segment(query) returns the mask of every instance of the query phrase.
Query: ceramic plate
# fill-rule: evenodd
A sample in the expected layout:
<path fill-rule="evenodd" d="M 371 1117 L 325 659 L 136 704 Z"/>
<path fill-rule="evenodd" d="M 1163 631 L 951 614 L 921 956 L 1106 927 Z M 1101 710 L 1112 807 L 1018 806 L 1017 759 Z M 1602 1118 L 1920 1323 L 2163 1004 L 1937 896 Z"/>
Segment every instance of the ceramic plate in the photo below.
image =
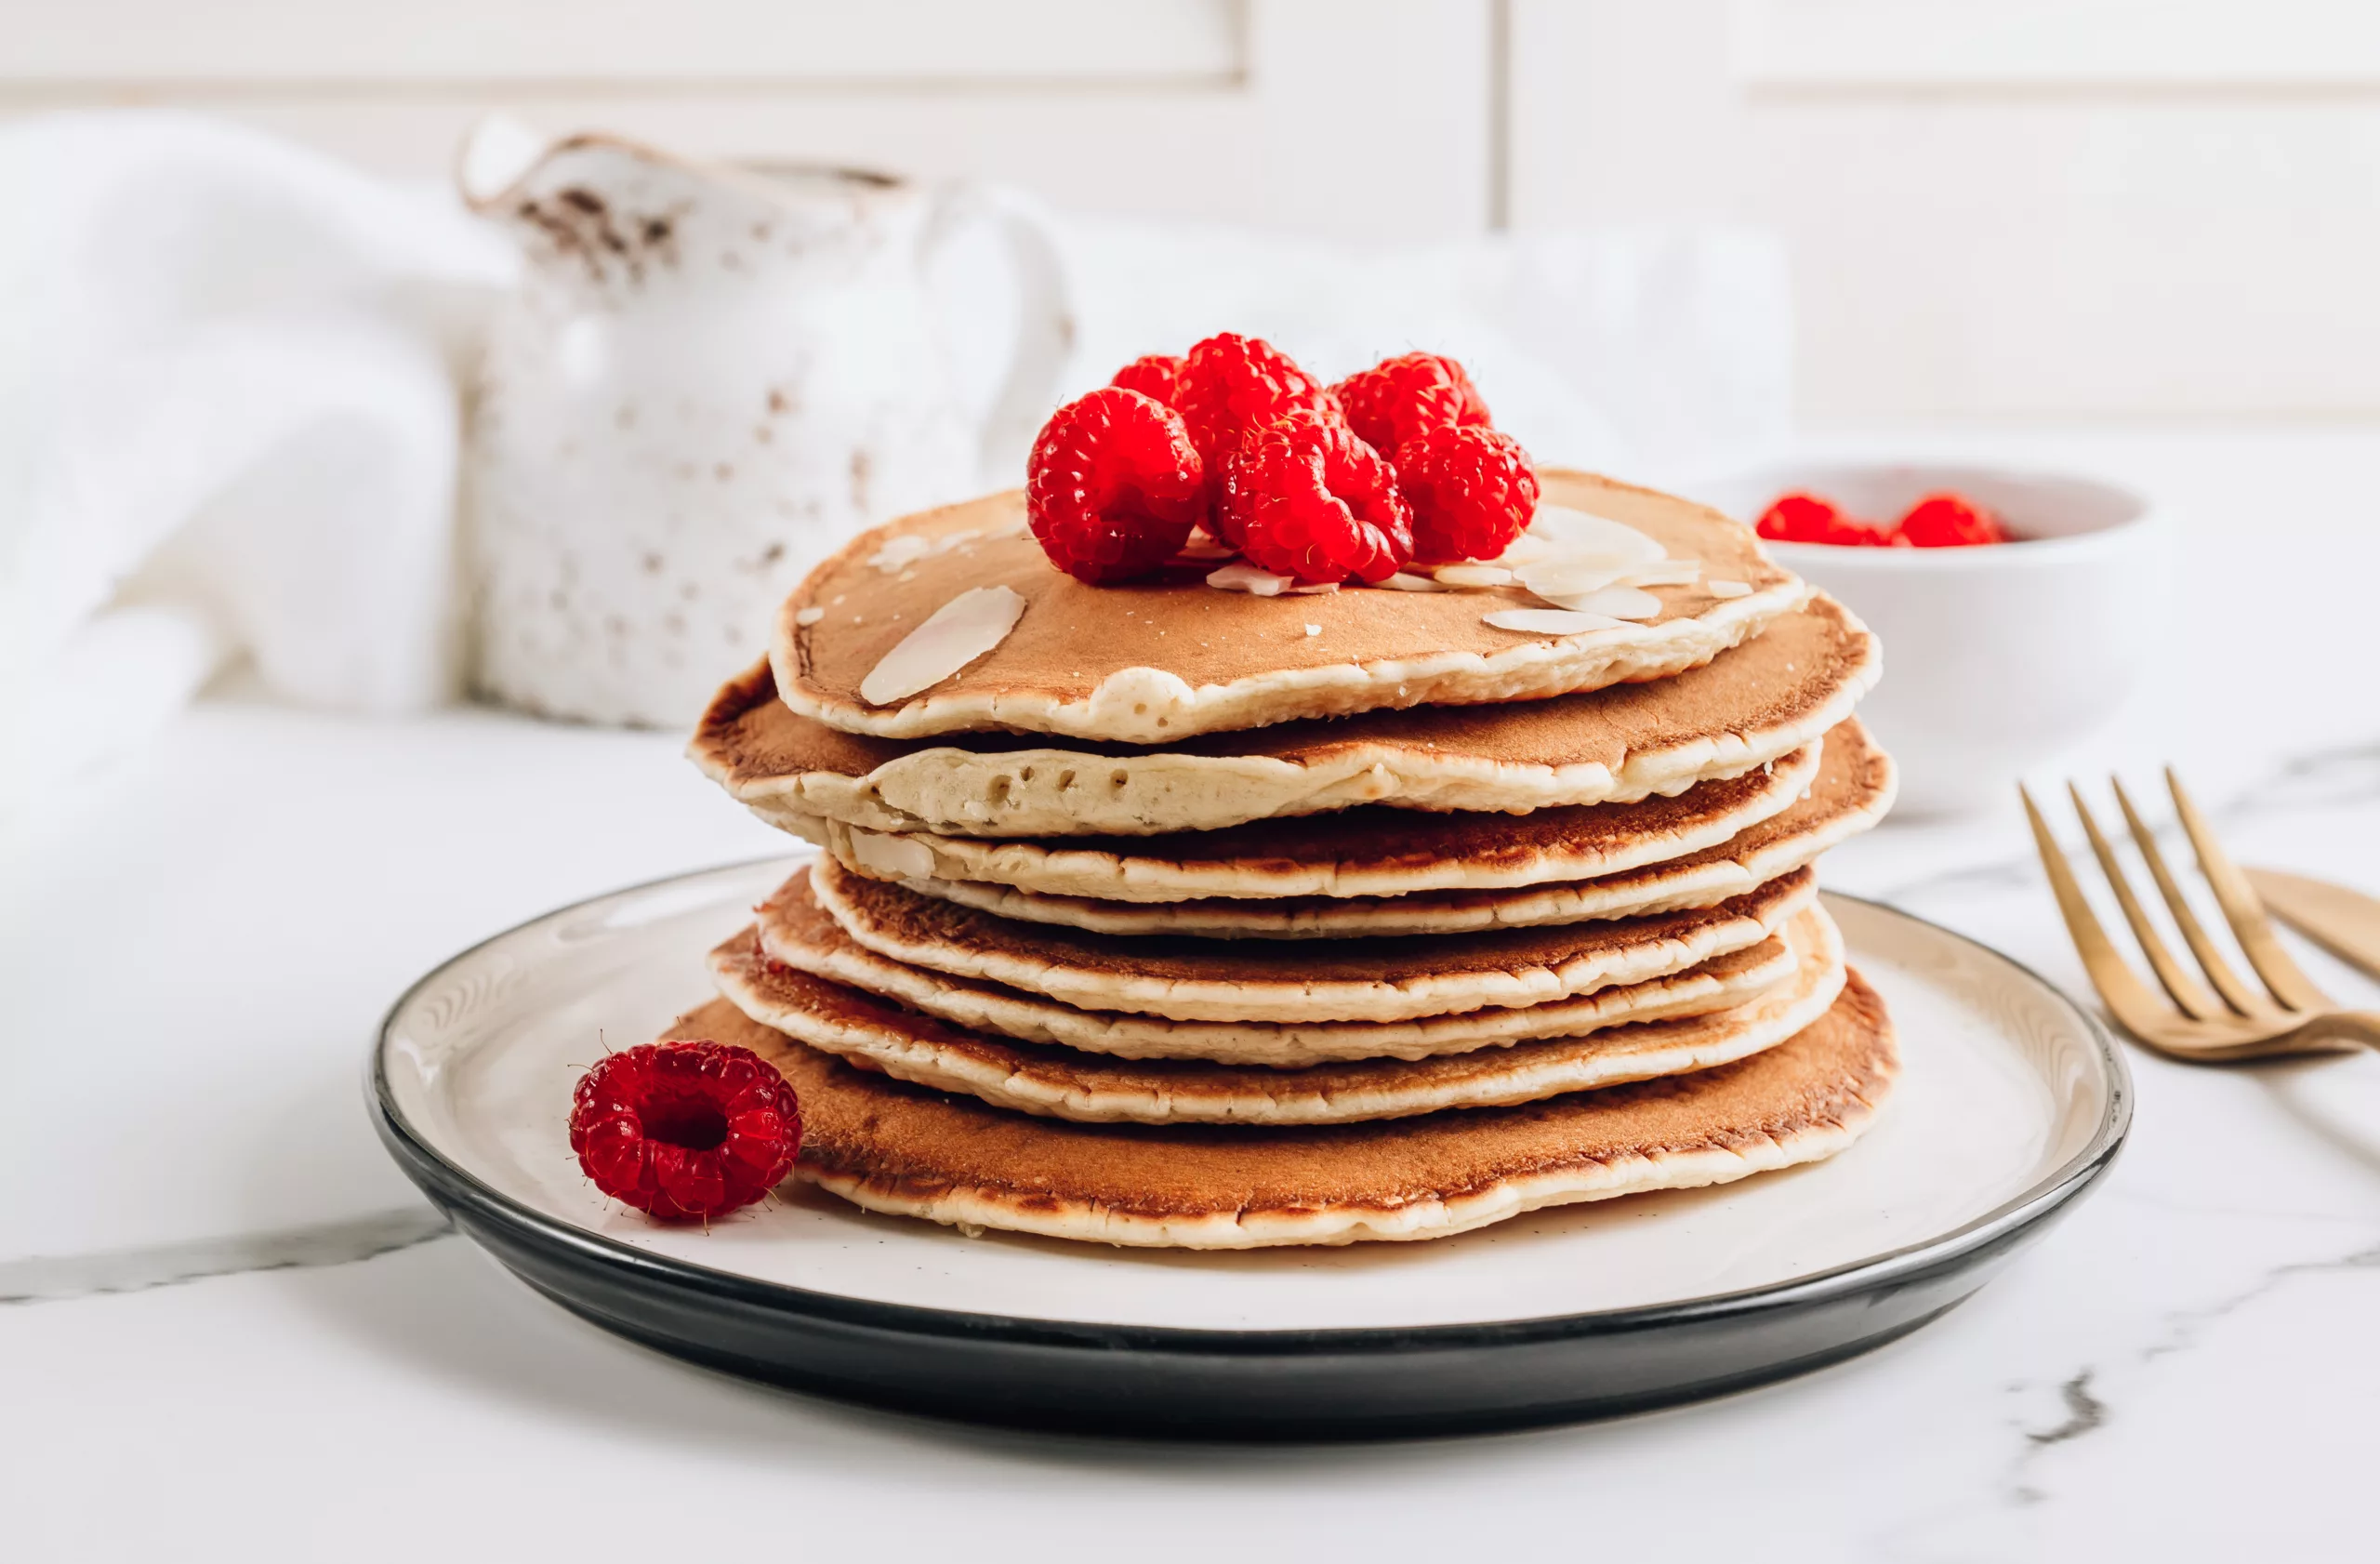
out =
<path fill-rule="evenodd" d="M 2103 1172 L 2126 1132 L 2132 1094 L 2122 1061 L 2101 1027 L 2050 985 L 1991 949 L 1881 905 L 1830 895 L 1856 965 L 1884 996 L 1901 1037 L 1905 1074 L 1872 1131 L 1835 1160 L 1720 1186 L 1552 1209 L 1442 1241 L 1211 1253 L 1115 1249 L 950 1228 L 864 1212 L 800 1184 L 704 1230 L 660 1227 L 604 1199 L 580 1173 L 565 1141 L 570 1089 L 603 1048 L 643 1041 L 709 994 L 702 959 L 790 868 L 783 859 L 685 876 L 591 899 L 504 933 L 427 974 L 390 1013 L 369 1066 L 378 1132 L 403 1168 L 469 1235 L 532 1286 L 603 1327 L 703 1363 L 815 1391 L 965 1418 L 1239 1437 L 1383 1436 L 1572 1419 L 1719 1393 L 1838 1360 L 1916 1328 L 1972 1292 Z"/>

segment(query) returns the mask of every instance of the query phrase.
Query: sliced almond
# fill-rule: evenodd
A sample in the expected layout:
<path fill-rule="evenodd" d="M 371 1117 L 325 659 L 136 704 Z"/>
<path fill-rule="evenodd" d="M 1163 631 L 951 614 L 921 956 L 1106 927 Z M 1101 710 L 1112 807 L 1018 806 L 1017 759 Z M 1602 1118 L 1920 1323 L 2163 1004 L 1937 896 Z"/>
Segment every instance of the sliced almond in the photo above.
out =
<path fill-rule="evenodd" d="M 1194 531 L 1190 537 L 1178 551 L 1178 558 L 1193 561 L 1223 561 L 1236 557 L 1237 550 L 1199 532 Z"/>
<path fill-rule="evenodd" d="M 1528 533 L 1566 552 L 1606 554 L 1626 562 L 1650 563 L 1663 560 L 1667 551 L 1657 539 L 1625 524 L 1567 506 L 1540 505 Z"/>
<path fill-rule="evenodd" d="M 1437 566 L 1433 573 L 1439 583 L 1461 588 L 1488 588 L 1509 584 L 1514 578 L 1513 571 L 1502 566 L 1474 562 Z"/>
<path fill-rule="evenodd" d="M 887 653 L 860 684 L 860 695 L 872 704 L 882 705 L 902 700 L 945 680 L 1000 644 L 1025 611 L 1025 599 L 1007 586 L 975 587 L 949 600 Z"/>
<path fill-rule="evenodd" d="M 1659 598 L 1637 588 L 1623 585 L 1606 587 L 1588 593 L 1547 598 L 1562 609 L 1602 616 L 1618 620 L 1647 620 L 1657 617 L 1664 606 Z"/>
<path fill-rule="evenodd" d="M 1223 566 L 1205 577 L 1208 586 L 1223 590 L 1239 590 L 1262 597 L 1276 596 L 1294 584 L 1293 577 L 1264 571 L 1242 559 Z"/>
<path fill-rule="evenodd" d="M 1701 576 L 1701 564 L 1696 561 L 1668 560 L 1659 563 L 1633 566 L 1620 577 L 1617 584 L 1639 587 L 1694 584 Z"/>
<path fill-rule="evenodd" d="M 1373 585 L 1389 590 L 1404 591 L 1422 592 L 1445 590 L 1433 577 L 1400 571 Z"/>
<path fill-rule="evenodd" d="M 1551 598 L 1580 595 L 1623 582 L 1632 567 L 1605 555 L 1561 555 L 1522 566 L 1515 574 L 1519 583 L 1539 595 Z"/>
<path fill-rule="evenodd" d="M 1524 633 L 1550 636 L 1568 636 L 1591 631 L 1621 628 L 1622 621 L 1600 614 L 1555 608 L 1502 610 L 1483 616 L 1483 622 L 1494 628 Z"/>
<path fill-rule="evenodd" d="M 824 619 L 826 611 L 822 607 L 812 605 L 799 610 L 794 616 L 794 621 L 798 626 L 806 627 L 817 624 Z"/>
<path fill-rule="evenodd" d="M 1285 589 L 1283 595 L 1327 595 L 1341 590 L 1341 582 L 1304 583 Z"/>
<path fill-rule="evenodd" d="M 1714 597 L 1722 599 L 1733 599 L 1750 595 L 1753 590 L 1748 583 L 1733 580 L 1714 580 L 1707 582 L 1707 590 Z"/>
<path fill-rule="evenodd" d="M 897 536 L 887 540 L 868 560 L 868 563 L 881 572 L 893 575 L 932 553 L 934 547 L 932 541 L 919 535 L 909 534 Z"/>

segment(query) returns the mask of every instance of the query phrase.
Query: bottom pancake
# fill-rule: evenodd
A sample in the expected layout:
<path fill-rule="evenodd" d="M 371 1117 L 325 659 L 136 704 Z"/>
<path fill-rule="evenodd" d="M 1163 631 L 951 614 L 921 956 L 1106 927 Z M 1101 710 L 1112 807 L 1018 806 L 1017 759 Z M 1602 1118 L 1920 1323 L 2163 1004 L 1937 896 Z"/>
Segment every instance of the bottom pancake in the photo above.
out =
<path fill-rule="evenodd" d="M 1546 1206 L 1717 1183 L 1832 1156 L 1866 1130 L 1897 1071 L 1897 1053 L 1881 999 L 1853 973 L 1826 1015 L 1790 1040 L 1741 1061 L 1694 1073 L 1525 1105 L 1317 1128 L 1089 1124 L 1020 1115 L 866 1071 L 787 1039 L 719 999 L 680 1019 L 666 1035 L 741 1044 L 773 1060 L 799 1093 L 805 1135 L 796 1174 L 866 1209 L 942 1222 L 1119 1245 L 1217 1249 L 1429 1239 L 1457 1234 Z"/>
<path fill-rule="evenodd" d="M 1844 982 L 1841 939 L 1825 911 L 1812 905 L 1779 931 L 1796 963 L 1792 975 L 1743 1005 L 1692 1017 L 1620 1025 L 1585 1035 L 1532 1040 L 1418 1060 L 1371 1059 L 1289 1069 L 1177 1060 L 1135 1062 L 958 1028 L 874 995 L 770 961 L 748 929 L 714 949 L 709 963 L 721 993 L 748 1016 L 808 1045 L 904 1080 L 971 1095 L 1018 1111 L 1091 1122 L 1294 1124 L 1337 1123 L 1513 1104 L 1710 1067 L 1747 1056 L 1801 1032 L 1828 1010 Z"/>

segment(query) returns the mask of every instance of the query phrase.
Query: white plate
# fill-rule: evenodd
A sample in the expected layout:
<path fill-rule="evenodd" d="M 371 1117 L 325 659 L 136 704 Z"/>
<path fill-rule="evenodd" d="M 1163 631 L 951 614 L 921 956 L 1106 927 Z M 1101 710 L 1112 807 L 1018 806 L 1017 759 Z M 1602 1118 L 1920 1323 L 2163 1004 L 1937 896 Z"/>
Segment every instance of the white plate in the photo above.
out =
<path fill-rule="evenodd" d="M 1871 1132 L 1832 1160 L 1719 1186 L 1548 1210 L 1448 1240 L 1213 1253 L 1114 1249 L 997 1233 L 975 1239 L 922 1222 L 868 1213 L 798 1184 L 707 1230 L 659 1226 L 605 1199 L 580 1174 L 564 1133 L 572 1085 L 604 1047 L 644 1041 L 707 995 L 703 958 L 792 867 L 777 861 L 708 872 L 604 896 L 503 934 L 427 976 L 390 1014 L 374 1067 L 383 1133 L 409 1172 L 514 1268 L 572 1306 L 659 1345 L 771 1377 L 820 1384 L 815 1363 L 721 1345 L 708 1324 L 643 1320 L 620 1286 L 719 1293 L 816 1322 L 819 1311 L 903 1321 L 941 1338 L 1054 1327 L 1127 1352 L 1187 1332 L 1276 1353 L 1297 1337 L 1448 1335 L 1442 1345 L 1481 1350 L 1480 1331 L 1523 1320 L 1577 1344 L 1724 1314 L 1758 1337 L 1808 1307 L 1950 1267 L 1924 1314 L 1886 1322 L 1907 1330 L 1978 1285 L 1995 1262 L 2106 1165 L 2128 1120 L 2129 1087 L 2120 1057 L 2097 1025 L 2045 982 L 1986 948 L 1882 906 L 1831 895 L 1855 964 L 1885 999 L 1902 1043 L 1903 1075 Z M 1896 1330 L 1825 1344 L 1792 1329 L 1730 1382 L 1858 1349 Z M 1698 1382 L 1648 1390 L 1621 1375 L 1621 1396 L 1567 1401 L 1561 1411 L 1590 1411 L 1716 1387 Z M 917 1396 L 827 1374 L 834 1389 L 911 1400 Z M 1452 1421 L 1496 1421 L 1491 1408 L 1456 1409 Z M 947 1410 L 984 1412 L 954 1392 Z M 1511 1416 L 1561 1415 L 1537 1403 Z M 1022 1412 L 1064 1418 L 1063 1405 Z"/>

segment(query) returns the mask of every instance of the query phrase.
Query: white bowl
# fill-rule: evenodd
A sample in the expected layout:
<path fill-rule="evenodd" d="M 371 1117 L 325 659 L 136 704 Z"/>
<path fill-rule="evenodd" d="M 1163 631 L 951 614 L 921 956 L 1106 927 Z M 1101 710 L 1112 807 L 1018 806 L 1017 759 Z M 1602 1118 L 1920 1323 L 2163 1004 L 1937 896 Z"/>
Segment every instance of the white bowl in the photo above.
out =
<path fill-rule="evenodd" d="M 1946 814 L 2004 800 L 2019 774 L 2086 737 L 2113 715 L 2131 690 L 2151 647 L 2165 535 L 2144 497 L 2106 483 L 2074 476 L 1984 466 L 1787 461 L 1693 486 L 1696 497 L 1751 524 L 1778 495 L 1803 490 L 1830 498 L 1858 519 L 1888 525 L 1924 494 L 1952 489 L 1996 511 L 2019 540 L 2001 546 L 1887 550 L 1769 542 L 1772 556 L 1849 606 L 1883 641 L 1885 676 L 1859 712 L 1900 765 L 1900 812 Z"/>

